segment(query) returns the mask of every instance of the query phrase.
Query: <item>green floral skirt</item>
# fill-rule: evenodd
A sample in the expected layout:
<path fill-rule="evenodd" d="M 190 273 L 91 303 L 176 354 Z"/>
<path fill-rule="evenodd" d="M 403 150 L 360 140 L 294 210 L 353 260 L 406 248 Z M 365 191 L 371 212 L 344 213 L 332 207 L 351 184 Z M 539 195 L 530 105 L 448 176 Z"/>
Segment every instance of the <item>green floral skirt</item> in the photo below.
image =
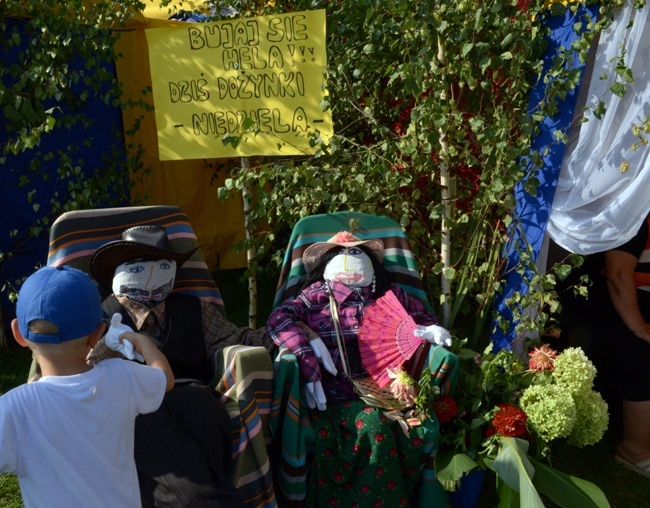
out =
<path fill-rule="evenodd" d="M 408 506 L 426 460 L 432 449 L 438 432 L 432 425 L 409 427 L 407 436 L 398 422 L 386 418 L 385 410 L 367 407 L 362 401 L 348 401 L 329 405 L 326 411 L 312 410 L 310 416 L 316 438 L 313 451 L 312 468 L 310 472 L 307 507 L 336 506 L 350 508 L 367 508 Z"/>

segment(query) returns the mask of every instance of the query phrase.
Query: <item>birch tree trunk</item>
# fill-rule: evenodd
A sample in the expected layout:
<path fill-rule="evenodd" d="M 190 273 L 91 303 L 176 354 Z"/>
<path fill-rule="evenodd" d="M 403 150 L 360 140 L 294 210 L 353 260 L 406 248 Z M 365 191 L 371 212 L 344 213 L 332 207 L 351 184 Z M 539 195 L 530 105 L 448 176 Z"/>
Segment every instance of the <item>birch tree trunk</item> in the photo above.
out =
<path fill-rule="evenodd" d="M 250 218 L 250 202 L 252 198 L 248 184 L 244 183 L 242 187 L 242 191 L 244 218 L 245 233 L 248 246 L 247 249 L 247 263 L 249 270 L 255 254 L 255 250 L 252 243 L 253 227 Z M 256 329 L 257 307 L 257 279 L 255 273 L 250 273 L 248 280 L 249 299 L 248 326 L 253 329 Z M 243 172 L 250 171 L 250 165 L 248 157 L 241 157 L 241 168 Z"/>
<path fill-rule="evenodd" d="M 453 196 L 452 178 L 450 177 L 448 159 L 448 146 L 445 133 L 442 128 L 439 128 L 440 140 L 440 180 L 442 197 L 444 208 L 441 225 L 441 261 L 443 264 L 443 270 L 441 276 L 441 284 L 442 300 L 441 304 L 442 316 L 442 326 L 446 328 L 450 327 L 451 309 L 450 301 L 451 289 L 450 281 L 447 276 L 447 270 L 451 268 L 451 235 L 449 224 L 452 218 L 453 208 L 452 204 Z M 446 62 L 445 50 L 443 41 L 438 36 L 438 52 L 437 56 L 441 69 L 444 69 Z M 444 104 L 448 99 L 448 95 L 446 91 L 442 91 L 440 99 Z"/>

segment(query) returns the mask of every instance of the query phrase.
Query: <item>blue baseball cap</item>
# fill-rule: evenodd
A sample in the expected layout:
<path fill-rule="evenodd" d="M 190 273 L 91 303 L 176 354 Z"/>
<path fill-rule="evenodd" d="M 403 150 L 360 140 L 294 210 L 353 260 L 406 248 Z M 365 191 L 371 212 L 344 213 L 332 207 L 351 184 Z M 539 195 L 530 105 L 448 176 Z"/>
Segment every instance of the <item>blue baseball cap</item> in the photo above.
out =
<path fill-rule="evenodd" d="M 98 327 L 102 321 L 101 297 L 96 285 L 85 272 L 68 266 L 43 267 L 30 276 L 24 283 L 19 292 L 16 309 L 19 331 L 26 340 L 38 343 L 58 343 L 81 338 L 88 335 Z M 59 329 L 59 334 L 39 334 L 29 330 L 29 323 L 34 320 L 44 320 L 52 323 Z"/>

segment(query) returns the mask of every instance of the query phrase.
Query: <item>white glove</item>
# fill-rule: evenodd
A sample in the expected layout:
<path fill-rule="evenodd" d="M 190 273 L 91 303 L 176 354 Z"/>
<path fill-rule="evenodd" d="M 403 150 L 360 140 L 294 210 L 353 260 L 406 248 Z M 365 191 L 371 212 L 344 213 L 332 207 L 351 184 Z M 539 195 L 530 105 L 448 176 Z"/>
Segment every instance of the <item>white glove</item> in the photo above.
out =
<path fill-rule="evenodd" d="M 310 341 L 310 344 L 314 351 L 314 353 L 318 360 L 325 368 L 328 372 L 334 376 L 338 375 L 338 372 L 330 353 L 327 348 L 323 342 L 321 338 L 317 338 Z"/>
<path fill-rule="evenodd" d="M 323 390 L 321 381 L 312 382 L 306 383 L 306 389 L 305 393 L 307 401 L 308 406 L 312 409 L 317 408 L 322 411 L 326 410 L 326 406 L 327 400 Z"/>
<path fill-rule="evenodd" d="M 421 337 L 430 343 L 442 346 L 450 347 L 452 344 L 452 339 L 450 333 L 443 327 L 436 325 L 431 325 L 427 326 L 417 325 L 417 329 L 413 332 L 416 337 Z"/>
<path fill-rule="evenodd" d="M 122 324 L 122 314 L 116 313 L 112 315 L 110 326 L 105 336 L 105 343 L 110 348 L 121 353 L 125 357 L 130 360 L 134 359 L 142 363 L 145 361 L 141 354 L 136 351 L 132 343 L 126 339 L 120 342 L 119 336 L 125 332 L 134 332 L 129 326 Z"/>

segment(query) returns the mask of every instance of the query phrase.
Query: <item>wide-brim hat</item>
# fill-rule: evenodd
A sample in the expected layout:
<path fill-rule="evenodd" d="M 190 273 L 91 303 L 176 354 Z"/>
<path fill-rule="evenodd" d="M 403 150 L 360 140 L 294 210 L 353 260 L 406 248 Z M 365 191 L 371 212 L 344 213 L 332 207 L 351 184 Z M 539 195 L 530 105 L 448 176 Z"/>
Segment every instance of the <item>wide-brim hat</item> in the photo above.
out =
<path fill-rule="evenodd" d="M 188 251 L 180 253 L 174 252 L 164 227 L 155 225 L 142 225 L 127 229 L 122 234 L 122 239 L 110 242 L 97 249 L 91 257 L 90 264 L 92 273 L 96 281 L 106 289 L 111 290 L 115 271 L 118 266 L 127 261 L 137 259 L 153 260 L 158 259 L 174 260 L 179 268 L 198 250 L 200 245 Z"/>
<path fill-rule="evenodd" d="M 302 257 L 304 266 L 307 273 L 311 271 L 316 265 L 321 257 L 333 248 L 342 247 L 365 246 L 376 256 L 377 260 L 381 263 L 383 259 L 384 247 L 383 242 L 379 239 L 362 240 L 347 231 L 337 233 L 337 234 L 325 242 L 317 242 L 309 246 L 304 252 Z"/>

